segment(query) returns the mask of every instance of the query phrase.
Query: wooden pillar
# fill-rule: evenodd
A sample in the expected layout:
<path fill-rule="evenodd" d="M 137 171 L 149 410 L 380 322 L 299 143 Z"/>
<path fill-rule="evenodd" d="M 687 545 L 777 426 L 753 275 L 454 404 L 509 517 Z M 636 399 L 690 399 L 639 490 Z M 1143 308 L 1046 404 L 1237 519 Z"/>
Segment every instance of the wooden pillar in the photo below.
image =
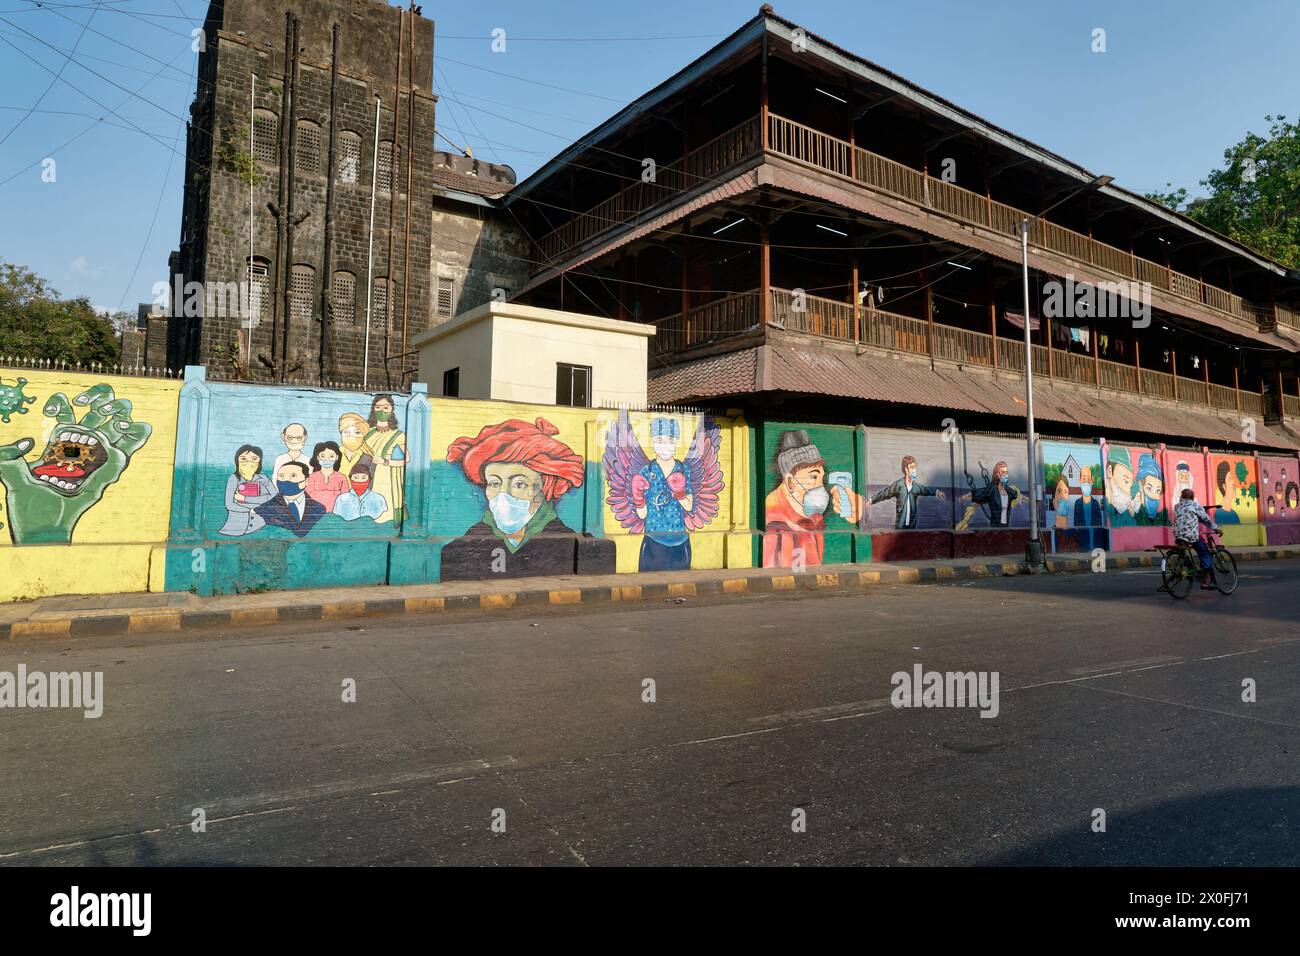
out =
<path fill-rule="evenodd" d="M 1178 383 L 1177 356 L 1176 349 L 1171 346 L 1170 351 L 1172 375 L 1173 395 L 1175 402 L 1179 397 Z"/>
<path fill-rule="evenodd" d="M 769 124 L 768 120 L 769 112 L 768 69 L 768 35 L 765 29 L 762 42 L 760 90 L 760 138 L 762 150 L 766 152 L 769 147 Z"/>
<path fill-rule="evenodd" d="M 853 321 L 853 340 L 856 345 L 860 340 L 860 333 L 859 290 L 859 273 L 858 254 L 856 248 L 852 253 L 851 280 L 849 295 L 849 301 L 852 307 Z"/>
<path fill-rule="evenodd" d="M 1041 323 L 1040 328 L 1044 334 L 1046 345 L 1047 367 L 1047 373 L 1050 380 L 1054 377 L 1053 349 L 1052 340 L 1052 320 L 1044 315 L 1040 319 Z"/>
<path fill-rule="evenodd" d="M 992 358 L 992 366 L 996 371 L 999 362 L 998 349 L 997 322 L 997 310 L 993 292 L 991 272 L 986 267 L 985 274 L 985 287 L 990 326 Z"/>
<path fill-rule="evenodd" d="M 1286 417 L 1284 397 L 1285 399 L 1283 376 L 1282 370 L 1279 364 L 1277 372 L 1277 393 L 1278 415 L 1280 422 L 1284 422 Z"/>
<path fill-rule="evenodd" d="M 771 292 L 769 225 L 762 223 L 760 230 L 760 258 L 759 299 L 760 324 L 763 328 L 765 338 L 767 327 L 771 320 Z"/>
<path fill-rule="evenodd" d="M 691 306 L 691 298 L 689 286 L 688 252 L 683 248 L 680 271 L 681 281 L 681 290 L 680 309 L 684 334 L 683 344 L 690 345 L 692 329 L 689 314 Z"/>
<path fill-rule="evenodd" d="M 1090 323 L 1089 327 L 1094 370 L 1094 383 L 1098 388 L 1100 385 L 1099 345 L 1098 340 L 1098 331 L 1096 323 Z"/>
<path fill-rule="evenodd" d="M 1240 392 L 1239 371 L 1239 367 L 1234 367 L 1233 371 L 1234 385 L 1234 389 L 1236 404 L 1236 409 L 1239 413 L 1241 410 L 1241 399 Z"/>
<path fill-rule="evenodd" d="M 921 286 L 925 286 L 924 308 L 927 326 L 926 336 L 927 342 L 927 353 L 930 359 L 932 368 L 934 364 L 934 332 L 933 309 L 933 293 L 927 282 L 926 270 L 922 269 L 919 273 Z"/>
<path fill-rule="evenodd" d="M 1140 340 L 1135 336 L 1133 340 L 1137 389 L 1139 395 L 1143 394 L 1141 374 L 1140 351 Z"/>
<path fill-rule="evenodd" d="M 850 178 L 856 182 L 856 149 L 855 122 L 853 117 L 852 94 L 849 94 L 850 102 L 847 107 L 849 116 L 849 121 L 848 125 L 849 129 L 848 141 L 850 146 L 849 155 L 850 162 L 849 167 Z M 856 285 L 855 287 L 855 297 L 856 295 Z"/>
<path fill-rule="evenodd" d="M 1202 356 L 1202 362 L 1203 378 L 1205 387 L 1206 403 L 1212 406 L 1215 404 L 1213 400 L 1212 390 L 1208 370 L 1208 357 Z"/>

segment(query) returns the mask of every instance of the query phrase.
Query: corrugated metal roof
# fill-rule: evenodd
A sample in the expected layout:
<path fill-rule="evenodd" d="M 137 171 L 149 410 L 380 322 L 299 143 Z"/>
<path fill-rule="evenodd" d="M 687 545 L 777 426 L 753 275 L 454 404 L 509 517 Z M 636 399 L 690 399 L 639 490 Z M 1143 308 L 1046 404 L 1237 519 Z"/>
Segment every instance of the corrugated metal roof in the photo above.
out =
<path fill-rule="evenodd" d="M 1025 415 L 1022 377 L 925 363 L 904 355 L 870 350 L 857 355 L 851 350 L 783 342 L 707 358 L 654 372 L 649 383 L 650 401 L 665 403 L 706 400 L 763 391 L 817 394 L 1016 417 Z M 1095 429 L 1100 434 L 1117 430 L 1166 436 L 1168 440 L 1243 445 L 1239 416 L 1226 418 L 1208 409 L 1035 377 L 1035 416 L 1038 421 L 1064 423 Z M 1258 424 L 1255 444 L 1260 447 L 1300 449 L 1300 437 L 1287 429 Z"/>

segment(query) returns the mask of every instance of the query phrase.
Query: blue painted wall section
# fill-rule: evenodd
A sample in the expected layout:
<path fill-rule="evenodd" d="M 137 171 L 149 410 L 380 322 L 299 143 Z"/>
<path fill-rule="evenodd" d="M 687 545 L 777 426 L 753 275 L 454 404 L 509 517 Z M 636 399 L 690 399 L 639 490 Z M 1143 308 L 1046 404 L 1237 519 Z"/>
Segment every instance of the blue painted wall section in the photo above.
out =
<path fill-rule="evenodd" d="M 206 594 L 236 593 L 273 589 L 367 585 L 437 580 L 437 557 L 423 540 L 427 528 L 429 405 L 422 385 L 409 395 L 209 383 L 202 368 L 189 368 L 180 398 L 171 532 L 166 557 L 166 588 Z"/>

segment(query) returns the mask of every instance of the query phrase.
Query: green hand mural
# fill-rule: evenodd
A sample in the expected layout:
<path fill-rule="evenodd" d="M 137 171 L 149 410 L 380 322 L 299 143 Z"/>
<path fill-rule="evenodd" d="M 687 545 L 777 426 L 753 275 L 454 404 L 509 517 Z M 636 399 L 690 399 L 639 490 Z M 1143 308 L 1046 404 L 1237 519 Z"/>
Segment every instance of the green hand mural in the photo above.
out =
<path fill-rule="evenodd" d="M 131 420 L 132 406 L 129 400 L 116 398 L 110 385 L 97 384 L 79 395 L 70 403 L 62 393 L 53 395 L 42 409 L 45 416 L 57 420 L 40 460 L 25 461 L 25 456 L 36 446 L 32 438 L 22 438 L 12 444 L 0 445 L 0 479 L 7 491 L 9 527 L 14 544 L 71 543 L 72 532 L 79 518 L 101 499 L 107 487 L 119 479 L 135 453 L 148 441 L 152 431 L 151 425 Z M 74 406 L 86 409 L 79 422 Z"/>

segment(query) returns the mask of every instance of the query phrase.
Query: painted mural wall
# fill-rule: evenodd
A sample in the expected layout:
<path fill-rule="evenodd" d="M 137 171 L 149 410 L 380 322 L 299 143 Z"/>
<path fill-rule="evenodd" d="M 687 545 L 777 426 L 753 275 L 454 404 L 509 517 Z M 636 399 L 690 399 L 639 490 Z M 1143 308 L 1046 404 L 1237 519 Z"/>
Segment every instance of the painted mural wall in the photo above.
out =
<path fill-rule="evenodd" d="M 871 556 L 878 560 L 886 560 L 1013 553 L 1023 549 L 1030 520 L 1027 447 L 1021 438 L 963 433 L 949 420 L 943 429 L 932 432 L 876 428 L 864 428 L 868 482 L 866 526 L 871 530 Z"/>
<path fill-rule="evenodd" d="M 1228 546 L 1250 546 L 1262 544 L 1263 531 L 1260 526 L 1260 489 L 1257 463 L 1253 455 L 1213 453 L 1209 457 L 1210 480 L 1212 484 L 1213 503 L 1219 506 L 1214 515 L 1216 521 L 1224 530 L 1223 543 Z"/>
<path fill-rule="evenodd" d="M 439 552 L 437 572 L 441 580 L 545 575 L 623 573 L 750 566 L 748 427 L 741 420 L 680 413 L 651 413 L 435 399 L 432 420 L 429 532 Z"/>
<path fill-rule="evenodd" d="M 106 593 L 149 589 L 153 547 L 166 541 L 180 382 L 65 372 L 0 369 L 0 602 L 67 593 Z"/>
<path fill-rule="evenodd" d="M 1163 448 L 1107 443 L 1103 443 L 1103 455 L 1106 495 L 1104 510 L 1109 527 L 1111 548 L 1117 551 L 1136 551 L 1171 542 L 1168 499 L 1166 492 Z"/>
<path fill-rule="evenodd" d="M 1268 545 L 1300 543 L 1300 458 L 1291 458 L 1261 456 L 1258 460 L 1261 495 L 1261 516 Z"/>
<path fill-rule="evenodd" d="M 171 532 L 166 565 L 166 588 L 208 594 L 279 588 L 320 587 L 384 583 L 388 577 L 388 545 L 401 532 L 407 511 L 404 485 L 412 451 L 408 433 L 412 396 L 207 382 L 193 369 L 182 391 Z M 416 417 L 421 449 L 428 411 Z M 428 410 L 424 396 L 418 394 L 418 408 Z"/>
<path fill-rule="evenodd" d="M 868 560 L 870 555 L 866 521 L 868 505 L 864 467 L 865 445 L 861 428 L 781 422 L 769 422 L 755 426 L 755 496 L 758 526 L 763 532 L 755 541 L 756 558 L 763 567 L 794 568 Z"/>
<path fill-rule="evenodd" d="M 868 526 L 877 530 L 949 530 L 955 525 L 953 476 L 957 463 L 957 451 L 955 442 L 944 440 L 943 433 L 896 429 L 866 428 Z"/>
<path fill-rule="evenodd" d="M 1043 470 L 1044 524 L 1051 552 L 1087 552 L 1098 547 L 1109 550 L 1109 535 L 1105 518 L 1105 486 L 1100 445 L 1093 443 L 1042 441 L 1039 446 Z"/>
<path fill-rule="evenodd" d="M 428 397 L 421 384 L 402 394 L 210 383 L 198 367 L 182 382 L 0 369 L 0 601 L 63 593 L 186 590 L 207 594 L 279 589 L 764 566 L 779 567 L 1019 552 L 1035 504 L 1054 551 L 1139 550 L 1172 540 L 1168 517 L 1184 486 L 1219 510 L 1228 545 L 1300 542 L 1300 458 L 1085 442 L 1040 442 L 1041 499 L 1030 502 L 1023 439 L 962 433 L 954 427 L 925 431 L 772 421 L 751 426 L 739 418 L 684 412 L 633 412 Z"/>

